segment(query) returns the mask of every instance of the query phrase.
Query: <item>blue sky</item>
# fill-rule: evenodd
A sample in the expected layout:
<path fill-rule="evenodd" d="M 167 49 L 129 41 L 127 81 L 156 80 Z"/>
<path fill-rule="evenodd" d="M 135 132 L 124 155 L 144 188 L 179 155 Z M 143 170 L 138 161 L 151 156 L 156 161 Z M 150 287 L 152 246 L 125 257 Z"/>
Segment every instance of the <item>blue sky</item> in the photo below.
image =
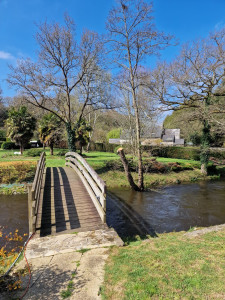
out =
<path fill-rule="evenodd" d="M 9 88 L 7 84 L 4 80 L 9 72 L 8 64 L 15 64 L 17 59 L 23 57 L 30 57 L 35 59 L 36 55 L 37 47 L 34 36 L 37 29 L 36 25 L 46 20 L 50 22 L 53 21 L 62 22 L 65 11 L 74 19 L 77 29 L 77 35 L 79 36 L 83 29 L 87 28 L 98 32 L 103 33 L 105 29 L 105 23 L 109 9 L 113 6 L 114 0 L 0 0 L 0 85 L 2 88 L 4 96 L 12 96 L 16 93 Z M 222 27 L 225 25 L 225 0 L 220 0 L 153 0 L 154 8 L 155 23 L 159 30 L 172 34 L 182 43 L 200 37 L 206 36 L 209 32 Z M 165 50 L 162 56 L 163 59 L 170 60 L 179 52 L 179 46 Z"/>

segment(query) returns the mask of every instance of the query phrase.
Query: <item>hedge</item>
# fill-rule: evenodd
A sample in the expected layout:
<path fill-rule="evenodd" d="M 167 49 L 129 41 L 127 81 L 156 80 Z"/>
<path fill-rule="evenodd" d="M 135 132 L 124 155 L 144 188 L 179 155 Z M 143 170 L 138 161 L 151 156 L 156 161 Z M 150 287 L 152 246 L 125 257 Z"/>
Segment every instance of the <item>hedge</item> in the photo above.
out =
<path fill-rule="evenodd" d="M 13 142 L 3 142 L 1 146 L 2 149 L 7 150 L 17 149 L 20 147 L 16 146 L 17 145 Z"/>
<path fill-rule="evenodd" d="M 172 158 L 183 159 L 194 160 L 199 161 L 200 159 L 200 152 L 201 152 L 200 148 L 188 147 L 156 147 L 144 146 L 142 147 L 143 151 L 148 151 L 151 156 L 158 157 Z M 219 159 L 225 159 L 225 150 L 213 149 L 212 147 L 210 150 L 210 157 L 213 157 Z"/>

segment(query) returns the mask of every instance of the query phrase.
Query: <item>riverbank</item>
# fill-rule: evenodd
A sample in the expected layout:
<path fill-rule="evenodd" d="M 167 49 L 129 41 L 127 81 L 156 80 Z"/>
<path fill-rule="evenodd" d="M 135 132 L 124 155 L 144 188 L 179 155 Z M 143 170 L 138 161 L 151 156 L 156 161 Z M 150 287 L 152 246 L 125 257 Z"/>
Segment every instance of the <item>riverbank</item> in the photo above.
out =
<path fill-rule="evenodd" d="M 28 193 L 27 189 L 26 184 L 19 184 L 13 183 L 15 184 L 4 184 L 0 185 L 0 195 L 13 195 L 22 194 L 26 194 Z"/>
<path fill-rule="evenodd" d="M 122 248 L 115 247 L 111 249 L 106 263 L 105 272 L 105 279 L 102 288 L 102 295 L 103 299 L 172 299 L 180 298 L 185 299 L 225 299 L 225 262 L 224 258 L 225 250 L 224 240 L 225 236 L 225 228 L 217 232 L 211 232 L 191 238 L 184 232 L 176 232 L 161 234 L 156 238 L 148 238 L 144 241 L 137 235 L 132 241 L 128 242 L 127 246 Z"/>
<path fill-rule="evenodd" d="M 216 175 L 210 175 L 206 177 L 203 176 L 200 171 L 200 161 L 179 159 L 161 158 L 156 158 L 156 162 L 162 165 L 156 166 L 163 169 L 172 164 L 175 164 L 176 169 L 178 164 L 179 170 L 173 171 L 173 167 L 169 170 L 161 171 L 157 171 L 149 173 L 145 173 L 144 180 L 146 189 L 153 189 L 164 186 L 206 180 L 212 180 L 219 179 L 221 175 L 225 173 L 225 168 L 223 167 L 217 168 Z M 105 180 L 108 188 L 129 188 L 129 186 L 125 175 L 122 169 L 118 170 L 108 165 L 120 161 L 119 156 L 113 153 L 101 152 L 91 152 L 87 153 L 84 153 L 84 157 L 91 166 L 93 167 L 103 180 Z M 13 155 L 13 151 L 0 150 L 0 164 L 1 162 L 6 165 L 9 161 L 12 167 L 14 161 L 17 167 L 21 161 L 22 165 L 26 162 L 36 163 L 39 157 L 32 157 Z M 65 167 L 65 158 L 62 154 L 62 150 L 58 149 L 54 151 L 55 155 L 51 157 L 49 150 L 46 148 L 46 167 Z M 20 188 L 0 187 L 0 194 L 26 193 L 26 188 Z M 14 172 L 14 182 L 22 182 L 16 176 L 16 172 Z M 136 172 L 132 172 L 133 176 L 135 180 L 138 180 L 138 176 Z M 34 170 L 32 170 L 30 176 L 34 176 Z M 11 183 L 10 178 L 8 182 L 4 183 Z M 24 172 L 25 176 L 26 172 Z"/>

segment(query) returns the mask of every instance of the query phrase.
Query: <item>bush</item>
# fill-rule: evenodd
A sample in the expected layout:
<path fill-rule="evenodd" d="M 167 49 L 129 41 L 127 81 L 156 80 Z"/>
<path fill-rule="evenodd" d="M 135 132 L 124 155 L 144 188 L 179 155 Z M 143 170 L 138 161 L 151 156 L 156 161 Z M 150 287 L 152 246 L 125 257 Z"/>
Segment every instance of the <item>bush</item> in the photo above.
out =
<path fill-rule="evenodd" d="M 0 141 L 6 141 L 6 131 L 4 130 L 0 130 Z"/>
<path fill-rule="evenodd" d="M 34 148 L 36 149 L 32 148 L 34 149 L 30 149 L 25 152 L 25 156 L 34 157 L 40 156 L 43 151 L 42 149 L 38 149 Z"/>
<path fill-rule="evenodd" d="M 65 156 L 65 154 L 69 151 L 67 150 L 60 150 L 57 154 L 57 156 Z"/>
<path fill-rule="evenodd" d="M 194 132 L 194 133 L 190 135 L 190 140 L 193 144 L 195 146 L 199 146 L 201 144 L 202 134 L 201 136 L 198 132 Z"/>
<path fill-rule="evenodd" d="M 121 130 L 118 128 L 114 129 L 113 129 L 107 133 L 106 137 L 108 142 L 109 139 L 118 139 L 120 138 Z"/>
<path fill-rule="evenodd" d="M 175 172 L 179 172 L 185 170 L 193 170 L 193 167 L 189 165 L 185 164 L 183 165 L 179 163 L 175 162 L 167 163 L 169 164 L 159 162 L 154 158 L 152 159 L 145 159 L 143 162 L 143 169 L 145 173 L 168 173 L 172 171 Z M 110 160 L 112 161 L 107 161 L 105 165 L 108 170 L 124 171 L 124 169 L 121 160 Z M 127 158 L 130 170 L 131 171 L 136 173 L 138 169 L 138 165 L 137 161 L 130 158 Z"/>
<path fill-rule="evenodd" d="M 222 150 L 216 149 L 211 148 L 210 151 L 209 155 L 214 158 L 224 160 L 225 158 L 225 151 L 221 149 Z"/>
<path fill-rule="evenodd" d="M 149 155 L 152 156 L 158 157 L 173 158 L 181 159 L 196 160 L 200 160 L 200 149 L 188 147 L 152 147 L 144 146 L 144 150 L 147 151 L 149 151 Z"/>
<path fill-rule="evenodd" d="M 12 142 L 3 142 L 1 146 L 1 148 L 5 150 L 10 150 L 18 148 L 16 149 L 20 148 L 14 144 L 16 143 Z"/>
<path fill-rule="evenodd" d="M 4 183 L 7 184 L 16 182 L 20 183 L 25 182 L 32 181 L 34 177 L 37 163 L 36 162 L 26 161 L 15 161 L 13 162 L 0 162 L 0 184 Z"/>
<path fill-rule="evenodd" d="M 114 153 L 117 154 L 118 149 L 122 147 L 123 146 L 118 145 L 120 146 L 116 146 L 114 149 Z"/>

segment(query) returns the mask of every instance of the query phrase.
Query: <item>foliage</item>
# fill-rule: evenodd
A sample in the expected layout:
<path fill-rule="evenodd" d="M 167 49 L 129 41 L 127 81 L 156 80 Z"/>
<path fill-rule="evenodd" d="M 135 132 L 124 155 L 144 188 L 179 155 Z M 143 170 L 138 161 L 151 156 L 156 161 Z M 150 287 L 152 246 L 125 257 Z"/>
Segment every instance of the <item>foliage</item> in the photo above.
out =
<path fill-rule="evenodd" d="M 42 109 L 51 112 L 55 115 L 65 124 L 68 135 L 68 146 L 71 151 L 75 151 L 74 131 L 72 125 L 75 121 L 81 119 L 84 115 L 85 108 L 90 104 L 96 109 L 107 107 L 108 98 L 102 97 L 103 95 L 95 92 L 97 85 L 101 90 L 103 86 L 99 79 L 103 77 L 102 64 L 102 41 L 96 32 L 85 30 L 78 42 L 75 38 L 75 25 L 73 20 L 66 14 L 64 20 L 64 25 L 60 25 L 56 22 L 50 24 L 45 22 L 38 26 L 38 30 L 36 38 L 39 48 L 37 61 L 27 60 L 21 59 L 16 66 L 11 66 L 11 73 L 8 78 L 9 83 L 17 88 L 25 101 Z M 87 88 L 86 97 L 82 97 L 81 91 Z M 79 104 L 74 99 L 74 94 L 79 94 Z M 91 82 L 91 86 L 86 86 L 87 82 Z"/>
<path fill-rule="evenodd" d="M 5 141 L 6 137 L 6 131 L 4 130 L 0 130 L 0 141 L 3 140 L 1 141 Z"/>
<path fill-rule="evenodd" d="M 201 142 L 202 137 L 200 133 L 196 132 L 194 132 L 194 133 L 190 135 L 190 140 L 193 144 L 194 146 L 198 146 L 202 143 Z"/>
<path fill-rule="evenodd" d="M 18 245 L 22 243 L 23 237 L 18 234 L 18 229 L 17 231 L 16 229 L 14 233 L 10 232 L 11 233 L 7 234 L 4 232 L 4 228 L 2 229 L 0 228 L 1 247 L 0 250 L 0 276 L 3 275 L 8 268 L 13 262 L 16 258 L 17 256 L 17 252 L 21 250 L 21 246 Z M 0 277 L 0 293 L 3 293 L 7 291 L 18 290 L 21 286 L 21 273 L 17 272 L 12 275 L 13 276 L 9 275 L 4 277 Z"/>
<path fill-rule="evenodd" d="M 26 189 L 25 185 L 11 184 L 13 185 L 9 185 L 3 186 L 1 184 L 0 190 L 0 194 L 7 195 L 23 194 L 27 194 L 27 187 Z"/>
<path fill-rule="evenodd" d="M 118 149 L 122 147 L 119 145 L 120 146 L 117 145 L 114 149 L 114 153 L 117 154 Z"/>
<path fill-rule="evenodd" d="M 121 130 L 120 128 L 116 128 L 111 130 L 107 133 L 106 137 L 107 139 L 108 142 L 109 140 L 110 139 L 119 139 L 121 134 Z"/>
<path fill-rule="evenodd" d="M 89 133 L 92 129 L 90 125 L 87 123 L 85 119 L 80 119 L 76 124 L 74 128 L 75 132 L 75 137 L 77 143 L 78 143 L 81 153 L 82 151 L 82 147 L 83 147 L 88 144 L 89 138 Z"/>
<path fill-rule="evenodd" d="M 28 157 L 39 157 L 43 151 L 42 149 L 32 148 L 34 149 L 30 149 L 26 151 L 24 155 Z"/>
<path fill-rule="evenodd" d="M 6 183 L 4 184 L 17 182 L 19 183 L 31 181 L 34 177 L 36 169 L 37 162 L 27 161 L 14 161 L 10 162 L 0 162 L 0 183 Z"/>
<path fill-rule="evenodd" d="M 60 150 L 57 154 L 57 156 L 65 156 L 65 154 L 69 151 L 67 150 Z"/>
<path fill-rule="evenodd" d="M 8 119 L 6 120 L 7 130 L 7 134 L 16 144 L 20 146 L 21 153 L 23 153 L 24 146 L 27 144 L 33 135 L 33 131 L 35 130 L 36 124 L 36 119 L 28 112 L 26 106 L 22 106 L 17 110 L 13 108 L 8 112 Z"/>
<path fill-rule="evenodd" d="M 17 148 L 14 142 L 3 142 L 1 146 L 1 148 L 5 150 L 9 150 L 16 149 Z"/>
<path fill-rule="evenodd" d="M 52 156 L 53 154 L 53 145 L 57 143 L 57 141 L 59 141 L 62 134 L 60 128 L 61 122 L 53 113 L 49 113 L 49 114 L 44 115 L 39 124 L 39 129 L 38 127 L 39 135 L 40 139 L 42 143 L 48 146 L 49 146 L 52 151 Z"/>
<path fill-rule="evenodd" d="M 186 170 L 193 170 L 194 168 L 191 164 L 187 163 L 172 162 L 166 163 L 157 161 L 154 157 L 150 159 L 144 159 L 143 162 L 143 169 L 145 173 L 168 173 L 173 171 L 174 172 L 180 172 Z M 112 161 L 107 161 L 105 165 L 108 170 L 112 170 L 123 171 L 123 166 L 121 161 L 119 160 L 110 160 Z M 137 163 L 137 161 L 130 158 L 126 159 L 128 160 L 129 167 L 132 172 L 137 172 L 138 168 Z"/>
<path fill-rule="evenodd" d="M 181 137 L 185 139 L 185 141 L 192 141 L 190 137 L 196 133 L 200 135 L 201 135 L 202 127 L 200 120 L 191 120 L 192 115 L 194 111 L 194 108 L 186 108 L 188 109 L 183 109 L 175 111 L 170 115 L 168 115 L 165 119 L 163 123 L 163 127 L 166 129 L 170 129 L 179 128 L 181 131 Z"/>

